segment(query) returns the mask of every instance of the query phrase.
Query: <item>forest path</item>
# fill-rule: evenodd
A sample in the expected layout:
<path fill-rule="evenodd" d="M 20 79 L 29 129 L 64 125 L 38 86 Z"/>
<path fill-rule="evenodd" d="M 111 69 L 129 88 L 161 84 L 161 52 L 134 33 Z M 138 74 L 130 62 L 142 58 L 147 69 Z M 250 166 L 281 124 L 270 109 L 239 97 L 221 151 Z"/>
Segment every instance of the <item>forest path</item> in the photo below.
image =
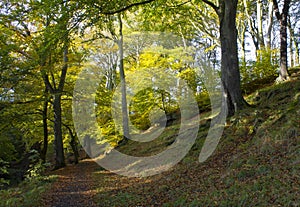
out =
<path fill-rule="evenodd" d="M 91 159 L 82 160 L 78 165 L 70 165 L 64 168 L 52 172 L 50 173 L 54 175 L 58 175 L 58 179 L 52 184 L 51 189 L 45 192 L 42 196 L 41 202 L 39 206 L 44 207 L 83 207 L 87 206 L 92 207 L 98 206 L 93 202 L 93 198 L 96 194 L 96 186 L 92 177 L 93 174 L 99 166 Z"/>

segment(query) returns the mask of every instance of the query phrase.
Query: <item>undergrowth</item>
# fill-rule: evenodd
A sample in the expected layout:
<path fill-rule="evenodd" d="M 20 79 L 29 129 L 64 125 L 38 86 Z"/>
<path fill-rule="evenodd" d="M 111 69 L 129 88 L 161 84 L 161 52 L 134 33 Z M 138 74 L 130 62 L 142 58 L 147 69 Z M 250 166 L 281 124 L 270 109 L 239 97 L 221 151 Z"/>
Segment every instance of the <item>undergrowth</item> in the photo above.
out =
<path fill-rule="evenodd" d="M 56 178 L 55 176 L 37 176 L 30 179 L 27 179 L 21 183 L 16 187 L 14 187 L 4 190 L 0 190 L 0 206 L 11 207 L 24 207 L 39 206 L 40 195 L 44 192 L 50 188 L 52 182 L 54 182 Z"/>

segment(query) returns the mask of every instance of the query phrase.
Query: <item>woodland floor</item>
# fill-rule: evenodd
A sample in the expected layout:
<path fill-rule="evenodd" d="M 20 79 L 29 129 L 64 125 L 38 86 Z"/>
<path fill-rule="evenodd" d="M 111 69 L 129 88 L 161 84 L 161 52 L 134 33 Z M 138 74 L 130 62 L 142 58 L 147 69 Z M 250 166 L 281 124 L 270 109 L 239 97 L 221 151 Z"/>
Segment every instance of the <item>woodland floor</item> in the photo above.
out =
<path fill-rule="evenodd" d="M 300 104 L 300 69 L 298 69 L 292 81 L 279 85 L 271 86 L 260 90 L 252 94 L 251 103 L 257 107 L 245 109 L 229 120 L 217 149 L 211 157 L 205 163 L 198 163 L 198 157 L 210 124 L 208 120 L 200 122 L 200 128 L 197 141 L 184 159 L 170 170 L 155 176 L 140 178 L 132 178 L 118 175 L 104 170 L 93 161 L 89 159 L 83 160 L 77 165 L 71 165 L 59 170 L 51 172 L 52 175 L 58 175 L 58 179 L 53 183 L 51 188 L 43 194 L 40 206 L 45 207 L 92 207 L 97 206 L 118 207 L 165 206 L 163 207 L 234 206 L 300 206 L 300 179 L 299 175 L 300 169 L 300 130 L 299 126 Z M 156 146 L 150 142 L 145 145 L 137 143 L 135 147 L 131 142 L 123 147 L 120 151 L 133 156 L 142 156 L 138 152 L 145 152 L 144 156 L 163 150 L 178 131 L 180 125 L 166 128 L 163 139 L 155 141 Z"/>
<path fill-rule="evenodd" d="M 93 207 L 97 205 L 93 202 L 93 197 L 96 192 L 94 189 L 94 181 L 92 178 L 92 173 L 99 167 L 96 163 L 89 159 L 85 159 L 87 160 L 82 160 L 79 164 L 75 165 L 70 165 L 65 168 L 58 170 L 52 172 L 52 174 L 58 175 L 57 181 L 53 183 L 51 189 L 43 194 L 40 205 L 42 207 L 82 207 L 84 206 Z"/>

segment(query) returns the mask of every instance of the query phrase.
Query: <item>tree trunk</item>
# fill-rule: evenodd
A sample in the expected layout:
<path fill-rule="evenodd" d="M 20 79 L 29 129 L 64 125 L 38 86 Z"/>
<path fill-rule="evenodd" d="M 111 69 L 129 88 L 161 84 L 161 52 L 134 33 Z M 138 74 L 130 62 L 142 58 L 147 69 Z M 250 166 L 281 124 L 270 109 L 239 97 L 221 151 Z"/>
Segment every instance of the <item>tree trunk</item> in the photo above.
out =
<path fill-rule="evenodd" d="M 282 15 L 282 19 L 283 18 L 280 22 L 280 41 L 281 39 L 280 47 L 280 76 L 282 80 L 287 80 L 288 78 L 288 70 L 287 53 L 287 29 L 286 20 L 283 20 L 287 17 L 284 15 Z"/>
<path fill-rule="evenodd" d="M 294 67 L 294 58 L 293 43 L 292 38 L 290 38 L 290 42 L 289 46 L 290 54 L 289 52 L 290 56 L 290 67 Z"/>
<path fill-rule="evenodd" d="M 299 45 L 295 39 L 294 45 L 295 43 L 295 56 L 296 54 L 295 60 L 295 64 L 298 65 L 300 64 L 300 57 L 299 59 L 300 54 Z"/>
<path fill-rule="evenodd" d="M 280 69 L 279 74 L 280 80 L 288 80 L 289 78 L 288 72 L 287 55 L 287 21 L 289 10 L 290 4 L 290 0 L 284 0 L 283 10 L 282 13 L 280 13 L 277 0 L 273 0 L 275 14 L 280 24 Z"/>
<path fill-rule="evenodd" d="M 69 131 L 70 136 L 71 138 L 70 145 L 72 149 L 74 156 L 74 163 L 77 164 L 79 163 L 79 155 L 78 148 L 77 144 L 78 144 L 76 140 L 76 136 L 72 131 L 72 129 L 68 126 L 66 126 Z"/>
<path fill-rule="evenodd" d="M 251 15 L 250 16 L 249 11 L 250 9 L 248 7 L 247 0 L 243 0 L 244 7 L 245 9 L 245 13 L 247 17 L 249 29 L 249 31 L 251 35 L 253 42 L 253 44 L 255 45 L 256 53 L 255 53 L 257 56 L 257 52 L 259 49 L 259 41 L 257 31 L 256 32 L 255 28 Z"/>
<path fill-rule="evenodd" d="M 268 17 L 267 31 L 266 38 L 266 45 L 267 49 L 271 49 L 271 42 L 272 36 L 273 20 L 273 15 L 274 9 L 273 2 L 270 0 L 269 0 Z"/>
<path fill-rule="evenodd" d="M 299 64 L 299 50 L 297 42 L 297 37 L 295 35 L 295 31 L 291 24 L 290 18 L 288 18 L 288 27 L 290 35 L 290 53 L 291 63 L 291 67 L 295 66 L 295 65 Z M 294 44 L 295 54 L 295 58 L 294 60 L 294 55 L 293 46 Z"/>
<path fill-rule="evenodd" d="M 126 143 L 128 138 L 130 138 L 129 129 L 128 111 L 127 107 L 126 88 L 126 84 L 124 68 L 124 62 L 123 57 L 124 59 L 123 46 L 123 27 L 122 23 L 121 14 L 118 14 L 119 24 L 120 24 L 119 33 L 119 54 L 120 58 L 119 63 L 120 74 L 121 84 L 122 104 L 122 113 L 123 135 L 124 139 L 119 143 L 122 145 Z"/>
<path fill-rule="evenodd" d="M 56 88 L 52 87 L 47 77 L 47 75 L 45 80 L 46 84 L 51 92 L 53 97 L 53 101 L 54 121 L 54 145 L 56 157 L 55 169 L 61 168 L 65 166 L 65 160 L 63 144 L 62 127 L 62 117 L 61 101 L 61 97 L 64 87 L 68 66 L 68 43 L 66 42 L 64 46 L 63 53 L 63 64 L 64 64 L 62 68 L 58 88 Z"/>
<path fill-rule="evenodd" d="M 48 95 L 48 91 L 46 88 L 44 95 L 45 93 L 45 98 L 43 108 L 42 115 L 43 113 L 43 147 L 41 151 L 41 158 L 44 163 L 46 162 L 46 157 L 48 146 L 48 121 L 47 123 L 48 115 L 48 102 L 49 104 Z"/>
<path fill-rule="evenodd" d="M 260 50 L 263 50 L 265 47 L 264 41 L 263 28 L 263 11 L 262 0 L 258 0 L 257 3 L 257 15 L 258 31 L 258 38 Z"/>
<path fill-rule="evenodd" d="M 238 0 L 220 0 L 218 5 L 220 5 L 218 14 L 220 21 L 220 28 L 221 50 L 222 55 L 221 60 L 221 79 L 223 86 L 223 103 L 227 103 L 227 107 L 223 104 L 222 111 L 226 110 L 228 116 L 232 116 L 235 112 L 243 108 L 246 104 L 246 102 L 242 96 L 240 78 L 239 64 L 238 59 L 237 40 L 236 17 L 237 6 Z"/>
<path fill-rule="evenodd" d="M 241 61 L 241 65 L 242 63 L 243 67 L 246 67 L 246 44 L 245 40 L 246 34 L 246 27 L 244 23 L 245 23 L 243 19 L 239 22 L 239 33 L 238 37 L 239 43 L 241 47 L 240 55 Z"/>
<path fill-rule="evenodd" d="M 65 161 L 63 144 L 62 129 L 61 110 L 61 94 L 59 93 L 57 93 L 53 95 L 53 100 L 54 120 L 54 135 L 55 137 L 54 142 L 54 146 L 56 155 L 55 160 L 56 161 L 55 165 L 55 169 L 57 169 L 65 166 Z"/>

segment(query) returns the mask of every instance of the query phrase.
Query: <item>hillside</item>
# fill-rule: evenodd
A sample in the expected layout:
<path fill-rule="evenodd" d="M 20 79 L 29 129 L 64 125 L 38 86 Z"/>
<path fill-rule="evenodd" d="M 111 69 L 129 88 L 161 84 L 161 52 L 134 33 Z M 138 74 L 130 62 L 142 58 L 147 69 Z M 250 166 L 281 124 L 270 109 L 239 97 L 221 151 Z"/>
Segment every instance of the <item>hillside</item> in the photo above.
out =
<path fill-rule="evenodd" d="M 177 165 L 171 170 L 162 174 L 146 178 L 131 178 L 123 177 L 101 170 L 95 173 L 95 182 L 99 182 L 98 193 L 96 200 L 102 206 L 300 206 L 300 181 L 299 177 L 300 167 L 300 89 L 299 70 L 292 70 L 292 81 L 263 88 L 253 93 L 247 97 L 247 101 L 253 105 L 229 119 L 220 143 L 214 154 L 204 163 L 198 163 L 198 158 L 203 141 L 206 136 L 209 125 L 209 120 L 201 122 L 197 140 L 189 154 Z M 160 151 L 171 142 L 179 128 L 177 124 L 167 129 L 161 138 L 147 145 L 130 143 L 119 150 L 131 155 L 147 155 Z"/>

